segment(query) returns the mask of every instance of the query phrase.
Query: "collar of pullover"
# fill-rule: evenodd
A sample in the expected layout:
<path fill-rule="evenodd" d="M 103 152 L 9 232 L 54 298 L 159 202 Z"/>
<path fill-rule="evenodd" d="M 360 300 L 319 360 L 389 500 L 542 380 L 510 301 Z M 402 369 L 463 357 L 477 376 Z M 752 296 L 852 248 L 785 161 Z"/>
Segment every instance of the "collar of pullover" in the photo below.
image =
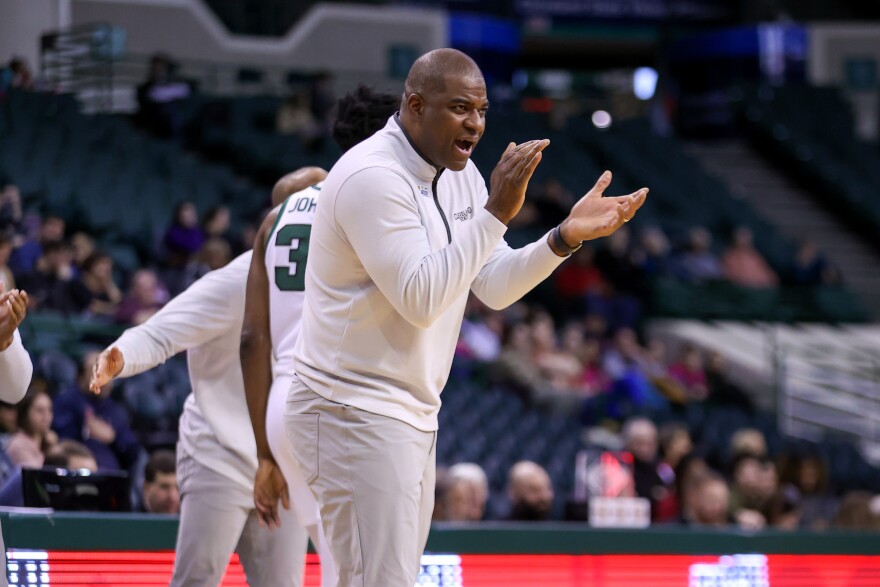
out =
<path fill-rule="evenodd" d="M 401 163 L 412 175 L 423 181 L 433 181 L 445 169 L 435 164 L 420 151 L 404 128 L 399 118 L 399 113 L 395 113 L 384 129 L 397 145 L 402 156 Z"/>

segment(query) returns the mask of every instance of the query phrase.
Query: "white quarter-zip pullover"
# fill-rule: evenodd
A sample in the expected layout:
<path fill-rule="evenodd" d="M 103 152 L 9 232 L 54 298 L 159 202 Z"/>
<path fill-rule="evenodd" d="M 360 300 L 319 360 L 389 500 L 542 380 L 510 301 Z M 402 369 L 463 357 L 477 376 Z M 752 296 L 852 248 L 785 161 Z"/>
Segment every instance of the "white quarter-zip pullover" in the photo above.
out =
<path fill-rule="evenodd" d="M 179 448 L 204 466 L 221 474 L 252 492 L 257 467 L 256 446 L 246 402 L 239 355 L 240 339 L 244 313 L 246 283 L 253 252 L 247 251 L 221 269 L 208 273 L 171 301 L 144 324 L 127 330 L 114 344 L 123 354 L 125 365 L 119 377 L 129 377 L 157 366 L 179 352 L 186 350 L 192 390 L 185 404 L 179 427 Z"/>
<path fill-rule="evenodd" d="M 17 329 L 13 334 L 13 341 L 9 347 L 0 352 L 0 400 L 12 404 L 17 404 L 24 396 L 32 379 L 33 366 L 29 356 L 22 344 L 19 333 Z"/>
<path fill-rule="evenodd" d="M 544 279 L 562 262 L 543 239 L 515 251 L 502 240 L 507 227 L 484 208 L 489 195 L 484 181 L 472 161 L 461 172 L 439 169 L 417 152 L 395 114 L 380 132 L 351 149 L 334 165 L 324 183 L 310 238 L 302 329 L 295 353 L 295 369 L 306 385 L 326 399 L 401 420 L 423 431 L 436 431 L 441 392 L 448 377 L 469 290 L 490 307 L 500 309 L 516 301 Z"/>

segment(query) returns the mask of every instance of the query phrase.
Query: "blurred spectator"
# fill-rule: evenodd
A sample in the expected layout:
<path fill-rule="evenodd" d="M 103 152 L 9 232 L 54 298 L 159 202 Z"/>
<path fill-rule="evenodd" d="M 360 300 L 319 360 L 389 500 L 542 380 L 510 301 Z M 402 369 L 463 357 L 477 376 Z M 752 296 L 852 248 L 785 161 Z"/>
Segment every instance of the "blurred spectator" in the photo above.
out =
<path fill-rule="evenodd" d="M 19 277 L 33 272 L 38 260 L 43 254 L 43 247 L 49 243 L 59 243 L 63 241 L 65 236 L 65 221 L 57 216 L 49 215 L 41 220 L 36 238 L 28 238 L 20 245 L 15 248 L 10 258 L 9 265 L 15 275 Z"/>
<path fill-rule="evenodd" d="M 53 311 L 69 314 L 81 313 L 89 304 L 88 297 L 83 298 L 80 294 L 86 293 L 74 288 L 74 274 L 71 249 L 64 243 L 51 241 L 42 246 L 42 254 L 36 264 L 34 271 L 20 277 L 19 284 L 29 295 L 29 308 Z"/>
<path fill-rule="evenodd" d="M 301 92 L 294 92 L 281 105 L 277 111 L 275 127 L 278 134 L 296 136 L 305 144 L 307 144 L 321 134 L 322 130 L 321 126 L 312 113 L 309 103 L 309 97 Z"/>
<path fill-rule="evenodd" d="M 679 481 L 677 477 L 679 467 L 687 455 L 691 453 L 693 445 L 689 431 L 684 425 L 676 423 L 669 423 L 660 428 L 658 435 L 658 443 L 660 460 L 657 470 L 659 478 L 663 481 L 665 492 L 661 499 L 657 499 L 653 517 L 656 522 L 670 522 L 680 517 L 680 496 L 678 492 Z"/>
<path fill-rule="evenodd" d="M 707 471 L 697 476 L 684 488 L 683 501 L 683 512 L 682 523 L 686 525 L 720 527 L 727 526 L 730 522 L 728 514 L 730 499 L 730 491 L 723 477 L 711 471 Z"/>
<path fill-rule="evenodd" d="M 8 442 L 10 436 L 18 430 L 17 419 L 17 409 L 16 405 L 0 401 L 0 448 L 5 448 Z"/>
<path fill-rule="evenodd" d="M 837 270 L 820 252 L 816 244 L 809 240 L 803 240 L 799 246 L 789 272 L 789 280 L 793 285 L 804 286 L 831 285 L 839 284 L 841 280 Z"/>
<path fill-rule="evenodd" d="M 793 531 L 797 530 L 801 527 L 802 515 L 802 497 L 800 491 L 795 487 L 791 485 L 783 485 L 770 499 L 767 508 L 767 522 L 769 526 L 777 529 Z"/>
<path fill-rule="evenodd" d="M 77 268 L 81 269 L 86 261 L 95 251 L 95 243 L 91 236 L 82 231 L 78 231 L 73 234 L 70 239 L 70 245 L 72 252 L 73 262 Z"/>
<path fill-rule="evenodd" d="M 169 138 L 177 137 L 183 128 L 183 115 L 180 102 L 190 97 L 192 90 L 190 84 L 174 75 L 176 67 L 169 57 L 159 54 L 151 58 L 146 80 L 137 89 L 138 110 L 137 119 L 142 127 L 160 137 Z"/>
<path fill-rule="evenodd" d="M 745 391 L 730 379 L 727 372 L 728 366 L 726 357 L 722 353 L 712 352 L 708 356 L 706 371 L 706 381 L 709 392 L 709 402 L 714 405 L 738 408 L 751 415 L 756 414 L 756 409 L 752 400 Z"/>
<path fill-rule="evenodd" d="M 522 394 L 524 400 L 533 405 L 562 414 L 579 413 L 582 409 L 584 400 L 570 388 L 559 387 L 545 375 L 544 371 L 534 361 L 533 356 L 535 349 L 532 325 L 524 321 L 515 321 L 505 327 L 504 344 L 501 354 L 493 367 L 493 371 L 498 379 L 512 385 L 514 390 Z"/>
<path fill-rule="evenodd" d="M 232 258 L 230 246 L 226 240 L 217 237 L 208 239 L 190 262 L 186 266 L 179 284 L 175 287 L 171 284 L 169 295 L 176 296 L 199 279 L 211 271 L 221 268 L 228 264 Z"/>
<path fill-rule="evenodd" d="M 32 388 L 21 402 L 17 406 L 17 430 L 10 439 L 6 447 L 6 452 L 13 464 L 24 467 L 39 468 L 43 466 L 45 456 L 58 442 L 58 435 L 52 430 L 53 418 L 53 402 L 48 394 L 40 390 Z"/>
<path fill-rule="evenodd" d="M 721 263 L 716 255 L 712 251 L 712 237 L 708 230 L 702 227 L 694 227 L 690 232 L 688 248 L 678 256 L 676 267 L 679 277 L 686 281 L 697 283 L 718 280 L 723 277 L 723 273 Z"/>
<path fill-rule="evenodd" d="M 229 207 L 222 205 L 211 208 L 205 215 L 202 220 L 202 230 L 207 241 L 213 238 L 218 238 L 227 242 L 232 249 L 236 243 L 230 232 L 231 226 L 231 217 Z"/>
<path fill-rule="evenodd" d="M 678 465 L 675 470 L 675 491 L 678 499 L 679 513 L 680 520 L 685 521 L 689 520 L 693 518 L 693 514 L 690 510 L 691 503 L 689 500 L 688 492 L 692 489 L 697 479 L 712 471 L 703 458 L 692 452 L 686 455 L 681 458 Z"/>
<path fill-rule="evenodd" d="M 564 187 L 557 178 L 551 177 L 545 181 L 541 188 L 537 190 L 533 199 L 538 216 L 538 222 L 543 226 L 555 226 L 564 220 L 573 206 L 576 202 L 574 195 Z"/>
<path fill-rule="evenodd" d="M 731 468 L 731 477 L 732 481 L 730 505 L 731 516 L 738 521 L 742 520 L 743 515 L 756 519 L 758 514 L 766 520 L 770 501 L 778 489 L 778 475 L 774 464 L 767 459 L 744 453 L 737 456 Z"/>
<path fill-rule="evenodd" d="M 550 478 L 544 469 L 539 465 L 530 461 L 520 461 L 513 465 L 509 473 L 507 490 L 511 505 L 511 509 L 507 519 L 519 521 L 537 521 L 549 519 L 552 512 L 554 492 Z"/>
<path fill-rule="evenodd" d="M 565 303 L 566 310 L 579 314 L 583 313 L 586 307 L 586 296 L 599 293 L 604 284 L 601 273 L 594 263 L 594 251 L 588 246 L 582 246 L 578 251 L 574 253 L 569 261 L 565 263 L 556 271 L 555 278 L 556 289 L 559 295 Z"/>
<path fill-rule="evenodd" d="M 582 366 L 575 356 L 560 348 L 557 338 L 552 317 L 548 313 L 540 312 L 534 317 L 532 323 L 532 361 L 541 371 L 543 376 L 555 387 L 561 390 L 571 390 L 579 387 L 582 373 Z"/>
<path fill-rule="evenodd" d="M 47 454 L 44 466 L 51 466 L 75 470 L 87 470 L 93 472 L 97 472 L 98 466 L 94 456 L 87 446 L 74 440 L 66 439 L 61 441 Z"/>
<path fill-rule="evenodd" d="M 466 521 L 475 522 L 483 519 L 489 494 L 488 481 L 485 473 L 479 465 L 472 463 L 458 463 L 447 470 L 446 482 L 447 486 L 444 498 L 443 510 L 445 514 L 444 520 L 451 521 Z"/>
<path fill-rule="evenodd" d="M 705 373 L 703 369 L 703 362 L 701 350 L 692 344 L 685 344 L 682 348 L 680 356 L 678 361 L 669 366 L 669 375 L 681 384 L 686 392 L 688 400 L 697 401 L 705 400 L 708 395 L 708 387 Z"/>
<path fill-rule="evenodd" d="M 0 182 L 0 215 L 0 233 L 13 234 L 18 230 L 23 217 L 20 192 L 17 186 L 11 183 L 4 182 Z"/>
<path fill-rule="evenodd" d="M 17 56 L 12 58 L 8 64 L 0 70 L 0 96 L 11 89 L 18 89 L 29 90 L 33 88 L 33 77 L 27 62 L 22 58 Z"/>
<path fill-rule="evenodd" d="M 563 349 L 576 359 L 579 363 L 581 371 L 579 377 L 574 383 L 574 387 L 582 396 L 593 397 L 605 392 L 609 389 L 611 382 L 609 378 L 602 368 L 601 362 L 602 358 L 602 349 L 600 340 L 592 337 L 586 339 L 583 327 L 576 323 L 570 323 L 565 329 L 563 335 Z"/>
<path fill-rule="evenodd" d="M 462 323 L 459 342 L 456 351 L 456 356 L 488 362 L 494 361 L 501 355 L 501 338 L 504 328 L 503 319 L 499 313 L 490 311 L 479 299 L 471 295 L 468 300 L 464 318 Z"/>
<path fill-rule="evenodd" d="M 134 273 L 128 294 L 120 304 L 116 314 L 116 321 L 120 323 L 137 325 L 142 323 L 159 310 L 169 300 L 169 295 L 159 280 L 155 272 L 148 269 L 141 269 Z"/>
<path fill-rule="evenodd" d="M 97 473 L 97 464 L 90 450 L 84 444 L 71 440 L 62 440 L 47 452 L 42 466 L 80 471 L 84 470 Z M 24 507 L 24 495 L 22 481 L 22 468 L 18 467 L 12 471 L 0 484 L 0 505 L 10 507 Z"/>
<path fill-rule="evenodd" d="M 9 268 L 8 264 L 13 248 L 13 243 L 11 237 L 4 233 L 0 232 L 0 286 L 4 287 L 3 291 L 10 291 L 15 288 L 15 279 L 11 269 Z"/>
<path fill-rule="evenodd" d="M 880 498 L 866 491 L 851 491 L 843 496 L 840 506 L 832 522 L 832 527 L 841 530 L 854 530 L 875 532 L 880 531 Z"/>
<path fill-rule="evenodd" d="M 128 416 L 124 408 L 109 396 L 113 386 L 112 382 L 103 387 L 98 395 L 92 393 L 88 388 L 93 366 L 99 354 L 93 351 L 85 354 L 81 362 L 77 386 L 60 393 L 55 400 L 56 415 L 53 426 L 61 438 L 67 438 L 83 442 L 94 454 L 100 469 L 127 470 L 136 460 L 140 449 L 139 445 L 129 425 Z"/>
<path fill-rule="evenodd" d="M 658 458 L 658 436 L 657 429 L 653 422 L 645 418 L 632 418 L 625 423 L 622 430 L 624 449 L 633 455 L 633 476 L 636 495 L 651 501 L 652 519 L 659 522 L 661 518 L 661 509 L 660 504 L 664 504 L 673 496 L 675 477 L 671 467 L 661 465 Z"/>
<path fill-rule="evenodd" d="M 838 507 L 838 500 L 829 491 L 828 469 L 824 460 L 816 454 L 793 454 L 784 458 L 780 468 L 780 482 L 784 487 L 792 487 L 800 493 L 800 524 L 802 528 L 816 530 L 827 529 Z"/>
<path fill-rule="evenodd" d="M 82 263 L 82 272 L 80 278 L 74 283 L 75 297 L 82 300 L 89 300 L 87 308 L 90 314 L 96 316 L 111 317 L 115 316 L 119 305 L 122 300 L 122 295 L 113 278 L 113 259 L 101 252 L 94 252 Z"/>
<path fill-rule="evenodd" d="M 769 288 L 778 286 L 778 278 L 764 258 L 753 245 L 753 236 L 751 230 L 745 227 L 739 227 L 734 231 L 731 245 L 725 252 L 722 259 L 722 264 L 725 278 L 737 285 L 754 288 Z"/>
<path fill-rule="evenodd" d="M 604 278 L 605 287 L 600 288 L 599 293 L 589 296 L 588 301 L 587 314 L 596 313 L 602 315 L 610 330 L 615 331 L 622 328 L 635 328 L 639 321 L 641 310 L 639 299 L 647 298 L 649 291 L 648 284 L 640 268 L 634 260 L 637 256 L 630 251 L 630 233 L 626 228 L 622 228 L 603 241 L 605 245 L 596 252 L 595 263 Z"/>
<path fill-rule="evenodd" d="M 635 332 L 628 328 L 622 328 L 615 335 L 612 346 L 606 350 L 602 367 L 613 381 L 612 387 L 609 393 L 606 408 L 606 416 L 616 419 L 624 419 L 634 412 L 649 409 L 665 409 L 668 403 L 651 382 L 646 368 L 648 364 L 646 351 L 639 343 Z"/>
<path fill-rule="evenodd" d="M 198 218 L 195 205 L 191 202 L 181 202 L 175 209 L 173 222 L 165 233 L 164 244 L 169 253 L 168 265 L 178 267 L 185 265 L 189 258 L 201 248 L 205 240 L 205 236 L 201 228 L 198 224 Z"/>
<path fill-rule="evenodd" d="M 143 511 L 150 513 L 165 514 L 178 514 L 180 509 L 180 497 L 176 472 L 176 461 L 175 454 L 168 450 L 157 450 L 150 456 L 144 471 L 144 480 L 142 486 L 142 503 Z"/>
<path fill-rule="evenodd" d="M 742 455 L 747 455 L 760 458 L 765 458 L 768 453 L 766 439 L 764 435 L 761 431 L 754 428 L 743 428 L 734 432 L 730 440 L 730 449 L 729 453 L 732 460 Z"/>
<path fill-rule="evenodd" d="M 656 227 L 648 227 L 641 232 L 641 249 L 635 250 L 634 260 L 646 278 L 652 278 L 661 277 L 669 273 L 670 267 L 670 247 L 668 239 L 662 230 Z"/>

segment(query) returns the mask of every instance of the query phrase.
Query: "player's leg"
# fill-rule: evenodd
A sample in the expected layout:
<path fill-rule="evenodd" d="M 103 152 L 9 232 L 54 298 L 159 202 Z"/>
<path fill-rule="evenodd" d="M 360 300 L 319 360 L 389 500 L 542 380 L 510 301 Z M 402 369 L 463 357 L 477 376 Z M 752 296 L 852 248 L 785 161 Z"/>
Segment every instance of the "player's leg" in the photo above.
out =
<path fill-rule="evenodd" d="M 434 441 L 434 433 L 420 431 L 400 421 L 327 401 L 295 381 L 286 408 L 285 423 L 297 462 L 321 506 L 322 519 L 337 567 L 340 587 L 381 585 L 385 587 L 411 587 L 416 581 L 421 550 L 420 537 L 420 511 L 422 504 L 422 482 Z"/>
<path fill-rule="evenodd" d="M 236 549 L 250 587 L 300 587 L 303 583 L 303 570 L 308 538 L 305 530 L 299 522 L 293 508 L 287 510 L 280 508 L 281 526 L 273 530 L 261 526 L 255 510 L 251 512 Z"/>
<path fill-rule="evenodd" d="M 200 464 L 178 448 L 178 462 L 177 469 L 181 498 L 181 509 L 175 557 L 174 573 L 169 587 L 215 587 L 220 583 L 247 520 L 250 504 L 241 501 L 248 496 L 230 480 Z"/>
<path fill-rule="evenodd" d="M 292 381 L 292 377 L 278 377 L 273 381 L 268 402 L 266 429 L 270 448 L 287 482 L 291 503 L 300 522 L 305 528 L 319 556 L 321 568 L 321 587 L 335 587 L 337 579 L 333 558 L 321 524 L 319 507 L 295 461 L 287 434 L 284 428 L 284 411 L 289 388 Z"/>

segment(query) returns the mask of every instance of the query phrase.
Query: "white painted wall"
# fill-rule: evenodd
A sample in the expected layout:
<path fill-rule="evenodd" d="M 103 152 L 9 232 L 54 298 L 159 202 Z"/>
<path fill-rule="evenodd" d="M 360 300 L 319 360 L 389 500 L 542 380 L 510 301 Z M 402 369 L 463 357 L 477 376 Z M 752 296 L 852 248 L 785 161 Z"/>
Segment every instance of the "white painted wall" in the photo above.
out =
<path fill-rule="evenodd" d="M 95 22 L 107 22 L 127 29 L 128 48 L 131 53 L 146 54 L 162 51 L 184 61 L 195 60 L 304 69 L 326 69 L 380 73 L 384 71 L 387 61 L 387 48 L 393 44 L 411 44 L 425 51 L 447 44 L 446 17 L 442 11 L 407 8 L 329 4 L 316 6 L 282 39 L 271 39 L 231 35 L 213 13 L 199 0 L 73 0 L 72 19 L 74 25 Z"/>
<path fill-rule="evenodd" d="M 39 68 L 39 38 L 42 33 L 60 28 L 69 23 L 69 8 L 70 0 L 0 0 L 0 63 L 6 63 L 14 54 L 26 58 L 35 74 Z"/>
<path fill-rule="evenodd" d="M 848 58 L 859 57 L 873 57 L 880 65 L 880 24 L 871 24 L 841 23 L 837 24 L 814 24 L 809 26 L 809 52 L 808 73 L 810 81 L 817 85 L 842 85 L 845 81 L 845 63 Z"/>

